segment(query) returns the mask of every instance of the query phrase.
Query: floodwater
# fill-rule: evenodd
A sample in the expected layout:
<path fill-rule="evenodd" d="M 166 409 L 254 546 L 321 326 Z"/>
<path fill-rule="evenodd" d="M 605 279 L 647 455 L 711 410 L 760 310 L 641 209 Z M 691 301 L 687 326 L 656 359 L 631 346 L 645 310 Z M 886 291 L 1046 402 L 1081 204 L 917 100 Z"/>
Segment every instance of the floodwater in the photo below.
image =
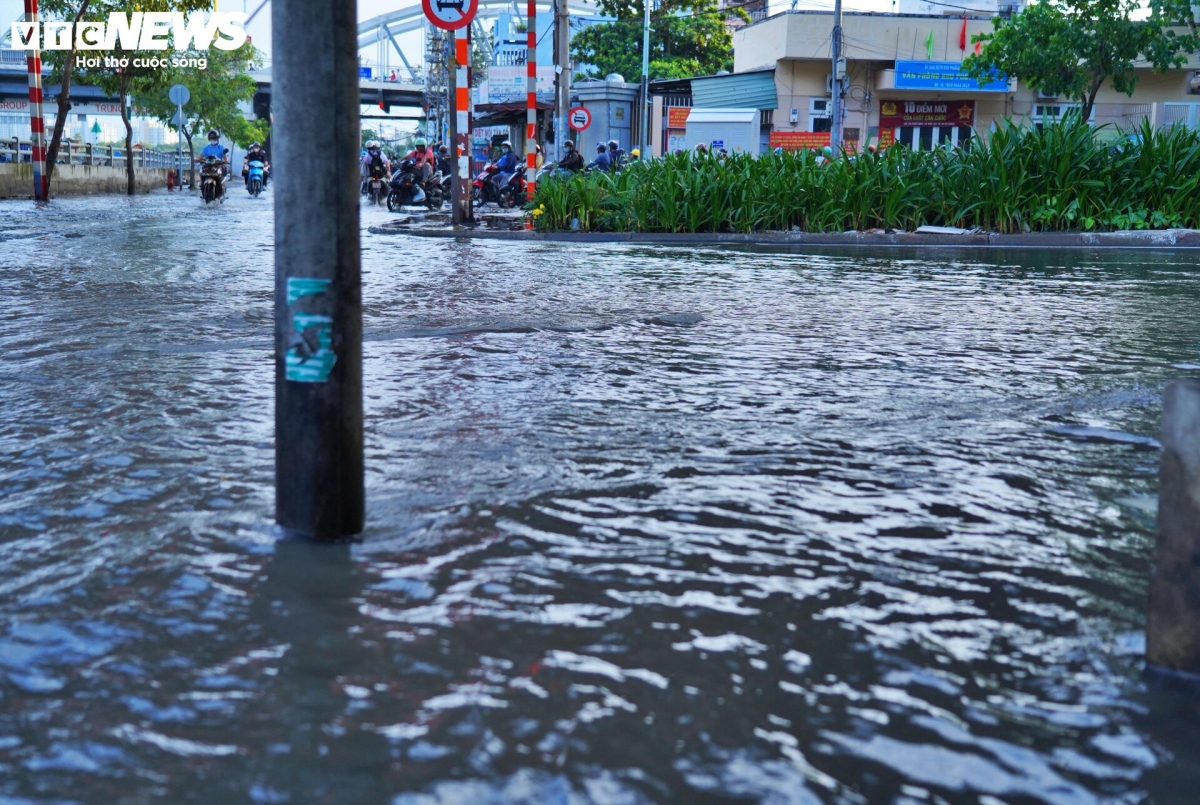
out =
<path fill-rule="evenodd" d="M 1143 611 L 1153 530 L 1160 392 L 1167 379 L 1200 373 L 1200 273 L 1188 252 L 774 254 L 702 249 L 461 242 L 363 234 L 368 531 L 351 547 L 281 541 L 272 525 L 272 201 L 235 194 L 220 210 L 165 195 L 0 204 L 0 389 L 0 802 L 521 803 L 1192 803 L 1200 801 L 1200 700 L 1143 678 Z M 391 217 L 371 208 L 363 227 Z"/>

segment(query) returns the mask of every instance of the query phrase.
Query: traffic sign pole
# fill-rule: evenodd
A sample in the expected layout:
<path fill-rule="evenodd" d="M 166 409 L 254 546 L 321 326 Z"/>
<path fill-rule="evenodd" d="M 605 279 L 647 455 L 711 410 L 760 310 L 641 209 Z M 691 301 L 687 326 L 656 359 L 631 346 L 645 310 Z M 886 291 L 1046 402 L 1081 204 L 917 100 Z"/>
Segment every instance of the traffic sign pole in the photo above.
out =
<path fill-rule="evenodd" d="M 454 202 L 454 223 L 460 224 L 472 221 L 470 160 L 471 144 L 470 120 L 471 116 L 471 89 L 469 85 L 468 70 L 470 46 L 470 27 L 456 29 L 454 43 L 455 47 L 454 100 L 456 170 L 457 174 L 457 192 Z"/>
<path fill-rule="evenodd" d="M 478 0 L 422 0 L 422 9 L 430 24 L 441 29 L 454 32 L 454 68 L 451 72 L 451 133 L 456 153 L 457 167 L 452 184 L 452 222 L 457 225 L 472 221 L 470 162 L 471 133 L 470 128 L 471 104 L 469 80 L 470 24 L 477 12 Z"/>
<path fill-rule="evenodd" d="M 169 100 L 177 104 L 177 113 L 174 121 L 177 126 L 177 156 L 178 172 L 176 180 L 182 193 L 183 173 L 182 142 L 183 138 L 182 130 L 185 120 L 182 108 L 190 99 L 190 92 L 187 87 L 181 84 L 174 84 L 168 91 Z"/>
<path fill-rule="evenodd" d="M 537 136 L 536 83 L 537 13 L 536 0 L 528 0 L 527 7 L 527 114 L 526 137 L 527 187 L 527 199 L 532 201 L 536 190 L 536 160 Z"/>

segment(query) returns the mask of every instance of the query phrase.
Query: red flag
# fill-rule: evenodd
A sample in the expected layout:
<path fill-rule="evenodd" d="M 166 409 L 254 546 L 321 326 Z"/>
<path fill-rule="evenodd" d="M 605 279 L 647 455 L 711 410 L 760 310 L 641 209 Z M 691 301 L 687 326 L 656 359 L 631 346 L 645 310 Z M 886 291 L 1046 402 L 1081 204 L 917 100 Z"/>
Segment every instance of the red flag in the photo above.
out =
<path fill-rule="evenodd" d="M 974 51 L 977 56 L 981 55 L 982 42 L 976 41 Z"/>
<path fill-rule="evenodd" d="M 967 47 L 967 18 L 965 14 L 963 16 L 962 25 L 959 38 L 959 44 L 960 50 L 965 51 Z"/>

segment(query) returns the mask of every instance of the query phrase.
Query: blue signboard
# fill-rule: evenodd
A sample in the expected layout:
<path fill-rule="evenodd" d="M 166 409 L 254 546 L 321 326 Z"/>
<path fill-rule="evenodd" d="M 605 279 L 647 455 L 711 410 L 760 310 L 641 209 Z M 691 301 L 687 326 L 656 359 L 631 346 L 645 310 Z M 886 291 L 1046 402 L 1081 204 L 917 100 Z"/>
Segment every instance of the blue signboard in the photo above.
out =
<path fill-rule="evenodd" d="M 360 79 L 366 79 L 368 80 L 372 78 L 372 67 L 359 66 L 359 75 Z"/>
<path fill-rule="evenodd" d="M 1008 88 L 1007 78 L 1001 76 L 985 84 L 981 83 L 962 72 L 961 62 L 915 61 L 896 60 L 894 88 L 899 89 L 1002 92 L 1006 92 Z"/>

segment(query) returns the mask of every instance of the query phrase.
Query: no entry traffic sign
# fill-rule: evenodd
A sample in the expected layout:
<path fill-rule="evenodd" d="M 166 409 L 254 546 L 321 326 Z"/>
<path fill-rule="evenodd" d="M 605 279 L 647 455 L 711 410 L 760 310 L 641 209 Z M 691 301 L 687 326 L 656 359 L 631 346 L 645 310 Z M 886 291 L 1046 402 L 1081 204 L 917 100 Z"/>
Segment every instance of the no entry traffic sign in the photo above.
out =
<path fill-rule="evenodd" d="M 422 0 L 422 7 L 426 17 L 432 25 L 444 30 L 456 30 L 466 27 L 475 17 L 478 7 L 478 0 Z"/>
<path fill-rule="evenodd" d="M 573 107 L 568 114 L 568 124 L 570 128 L 576 131 L 582 131 L 589 127 L 591 122 L 591 114 L 585 107 Z"/>

